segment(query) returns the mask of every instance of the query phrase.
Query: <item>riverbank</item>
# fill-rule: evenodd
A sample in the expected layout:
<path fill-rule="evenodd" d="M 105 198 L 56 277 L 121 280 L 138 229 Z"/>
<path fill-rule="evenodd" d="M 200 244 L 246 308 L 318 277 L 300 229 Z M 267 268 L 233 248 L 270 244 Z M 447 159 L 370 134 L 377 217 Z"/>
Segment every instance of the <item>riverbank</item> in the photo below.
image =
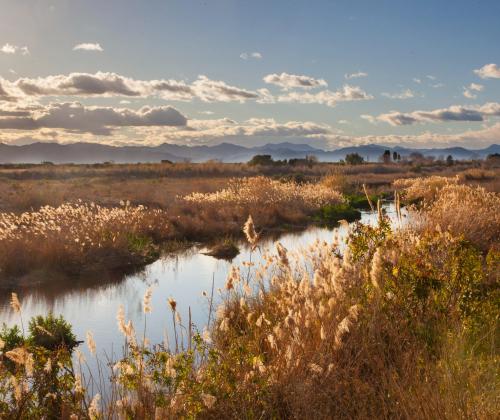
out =
<path fill-rule="evenodd" d="M 133 418 L 176 417 L 222 418 L 229 413 L 240 416 L 251 414 L 259 417 L 378 418 L 433 418 L 436 412 L 446 413 L 447 418 L 492 418 L 498 411 L 495 373 L 498 368 L 498 282 L 498 247 L 487 238 L 476 235 L 479 218 L 485 219 L 482 227 L 496 232 L 500 225 L 496 213 L 489 210 L 475 214 L 478 204 L 498 206 L 499 196 L 477 188 L 455 185 L 440 187 L 435 199 L 415 215 L 415 223 L 394 230 L 386 218 L 375 215 L 378 223 L 352 226 L 348 245 L 341 250 L 329 231 L 324 232 L 331 240 L 313 236 L 302 250 L 285 241 L 273 252 L 262 252 L 252 232 L 260 226 L 247 226 L 251 243 L 234 270 L 226 262 L 216 278 L 206 274 L 222 264 L 200 253 L 180 263 L 176 258 L 171 261 L 169 282 L 161 281 L 160 271 L 165 264 L 154 263 L 143 283 L 137 277 L 125 293 L 115 289 L 87 298 L 93 310 L 84 318 L 68 310 L 77 322 L 79 334 L 86 336 L 86 357 L 92 365 L 102 357 L 96 350 L 108 336 L 115 318 L 106 312 L 120 300 L 127 306 L 118 310 L 118 330 L 127 347 L 113 362 L 112 393 L 96 395 L 100 388 L 81 380 L 80 372 L 57 384 L 53 405 L 37 401 L 35 392 L 19 391 L 23 406 L 8 396 L 15 392 L 8 371 L 2 378 L 7 383 L 4 400 L 14 402 L 1 408 L 5 417 L 21 412 L 42 413 L 64 409 L 85 418 L 92 401 L 102 400 L 97 409 L 102 416 L 127 415 Z M 20 337 L 17 345 L 41 367 L 48 353 L 56 360 L 64 355 L 46 352 Z M 35 390 L 47 383 L 45 374 L 32 376 L 17 358 L 16 383 L 31 380 Z M 433 222 L 436 213 L 440 220 L 454 221 L 453 230 L 445 231 Z M 162 331 L 170 320 L 168 340 L 162 338 Z M 427 184 L 415 180 L 415 190 L 425 189 Z M 202 305 L 205 301 L 207 313 L 191 312 Z M 460 196 L 462 209 L 458 211 L 454 202 Z M 463 218 L 471 219 L 471 223 L 458 223 Z M 218 301 L 210 299 L 212 289 Z M 207 323 L 207 330 L 197 320 Z M 198 293 L 189 287 L 196 285 Z"/>

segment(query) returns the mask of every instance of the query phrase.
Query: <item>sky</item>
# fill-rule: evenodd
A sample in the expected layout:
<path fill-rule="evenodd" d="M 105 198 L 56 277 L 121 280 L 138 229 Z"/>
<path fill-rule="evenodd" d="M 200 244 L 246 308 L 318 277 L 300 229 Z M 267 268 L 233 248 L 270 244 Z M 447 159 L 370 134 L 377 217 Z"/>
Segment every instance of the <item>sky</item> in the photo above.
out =
<path fill-rule="evenodd" d="M 96 142 L 113 145 L 157 145 L 165 142 L 187 145 L 212 145 L 226 142 L 249 146 L 283 142 L 301 143 L 328 149 L 371 143 L 412 147 L 437 147 L 460 146 L 476 149 L 500 142 L 500 6 L 499 0 L 454 1 L 434 0 L 345 0 L 287 1 L 185 0 L 0 0 L 0 143 L 25 144 L 36 142 Z"/>

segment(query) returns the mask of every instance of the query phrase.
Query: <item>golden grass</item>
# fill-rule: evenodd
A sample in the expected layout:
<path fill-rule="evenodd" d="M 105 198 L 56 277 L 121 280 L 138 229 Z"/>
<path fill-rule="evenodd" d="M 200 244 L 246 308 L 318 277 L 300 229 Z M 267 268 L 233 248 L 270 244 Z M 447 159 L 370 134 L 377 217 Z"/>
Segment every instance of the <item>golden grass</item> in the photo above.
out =
<path fill-rule="evenodd" d="M 92 203 L 65 204 L 57 207 L 46 206 L 35 212 L 26 212 L 18 215 L 13 213 L 0 213 L 0 265 L 3 276 L 26 274 L 31 269 L 38 269 L 74 271 L 78 272 L 89 264 L 96 266 L 100 264 L 108 265 L 112 268 L 123 262 L 123 258 L 128 258 L 131 264 L 135 258 L 144 259 L 143 253 L 152 252 L 152 240 L 158 241 L 168 236 L 168 222 L 162 210 L 150 210 L 142 206 L 132 206 L 128 203 L 122 203 L 122 206 L 110 209 Z"/>
<path fill-rule="evenodd" d="M 440 189 L 435 199 L 423 212 L 426 227 L 446 230 L 457 236 L 461 236 L 485 250 L 499 245 L 500 231 L 500 194 L 485 191 L 482 187 L 472 187 L 465 185 L 453 185 L 447 184 Z"/>
<path fill-rule="evenodd" d="M 469 228 L 447 231 L 436 229 L 432 220 L 439 208 L 442 220 L 452 220 L 457 210 L 455 201 L 451 206 L 439 201 L 448 195 L 467 197 L 461 204 L 464 215 L 496 201 L 497 197 L 478 188 L 445 184 L 438 192 L 434 207 L 424 208 L 422 218 L 430 223 L 423 230 L 409 226 L 400 231 L 392 231 L 383 216 L 378 227 L 357 225 L 351 230 L 348 248 L 342 254 L 337 243 L 316 242 L 300 252 L 289 252 L 279 243 L 275 252 L 264 253 L 262 265 L 256 266 L 249 262 L 231 270 L 213 323 L 199 333 L 179 318 L 177 301 L 170 299 L 168 303 L 175 339 L 170 348 L 151 345 L 143 336 L 137 337 L 133 323 L 127 321 L 122 309 L 117 316 L 118 327 L 125 339 L 125 352 L 113 367 L 113 393 L 105 403 L 99 405 L 100 394 L 83 395 L 90 391 L 78 372 L 59 383 L 54 404 L 50 406 L 21 384 L 30 383 L 35 387 L 42 366 L 37 352 L 28 343 L 11 350 L 14 371 L 0 364 L 0 395 L 6 404 L 0 406 L 3 416 L 43 413 L 51 406 L 51 415 L 74 414 L 84 417 L 151 419 L 156 418 L 333 418 L 344 419 L 392 418 L 405 419 L 493 419 L 499 411 L 497 392 L 498 349 L 496 345 L 498 325 L 498 287 L 490 280 L 498 274 L 498 253 L 486 256 L 461 238 Z M 250 217 L 243 228 L 252 247 L 259 242 L 258 227 Z M 483 209 L 484 231 L 498 222 L 496 213 Z M 148 288 L 143 301 L 143 310 L 146 316 L 151 312 L 151 292 Z M 182 341 L 188 350 L 180 350 Z"/>
<path fill-rule="evenodd" d="M 338 203 L 343 201 L 342 195 L 337 191 L 323 185 L 308 183 L 300 184 L 293 182 L 281 182 L 265 177 L 260 176 L 251 178 L 231 179 L 225 189 L 212 193 L 193 193 L 182 198 L 188 202 L 209 204 L 219 206 L 246 206 L 256 209 L 262 206 L 275 206 L 297 207 L 307 212 L 315 210 L 327 204 Z"/>

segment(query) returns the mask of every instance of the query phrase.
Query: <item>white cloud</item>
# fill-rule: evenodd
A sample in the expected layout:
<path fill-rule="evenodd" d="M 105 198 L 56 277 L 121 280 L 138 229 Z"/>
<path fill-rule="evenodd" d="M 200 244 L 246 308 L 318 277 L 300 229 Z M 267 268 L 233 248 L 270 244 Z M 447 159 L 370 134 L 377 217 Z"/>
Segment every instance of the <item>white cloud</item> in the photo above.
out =
<path fill-rule="evenodd" d="M 435 76 L 431 75 L 428 75 L 425 77 L 432 81 L 435 81 L 437 78 Z"/>
<path fill-rule="evenodd" d="M 464 87 L 463 96 L 470 99 L 476 99 L 478 95 L 473 92 L 479 92 L 483 91 L 484 87 L 484 86 L 479 84 L 473 83 L 471 83 L 468 87 Z"/>
<path fill-rule="evenodd" d="M 475 69 L 474 72 L 478 76 L 483 79 L 494 78 L 500 78 L 500 68 L 497 64 L 491 63 L 485 65 L 479 69 Z"/>
<path fill-rule="evenodd" d="M 344 102 L 374 99 L 372 95 L 368 94 L 359 87 L 355 86 L 345 85 L 342 88 L 334 92 L 329 90 L 326 90 L 315 93 L 305 92 L 290 92 L 284 95 L 277 96 L 277 102 L 292 102 L 306 104 L 320 104 L 335 107 L 340 102 Z"/>
<path fill-rule="evenodd" d="M 258 93 L 229 85 L 222 81 L 218 81 L 212 80 L 201 74 L 196 81 L 192 83 L 192 88 L 197 97 L 206 102 L 229 102 L 233 101 L 244 102 L 250 99 L 256 99 L 259 97 Z"/>
<path fill-rule="evenodd" d="M 413 78 L 413 80 L 412 78 L 413 82 L 418 83 L 416 84 L 421 84 L 422 82 L 422 80 L 418 78 Z"/>
<path fill-rule="evenodd" d="M 22 55 L 28 55 L 29 51 L 28 47 L 24 46 L 23 47 L 17 46 L 7 43 L 0 48 L 0 52 L 7 54 L 15 54 L 19 53 Z"/>
<path fill-rule="evenodd" d="M 131 109 L 106 107 L 89 107 L 76 102 L 70 103 L 54 103 L 31 110 L 18 109 L 17 114 L 8 111 L 0 120 L 0 129 L 21 130 L 37 130 L 45 128 L 62 129 L 74 132 L 86 132 L 98 135 L 110 135 L 115 127 L 165 126 L 186 126 L 187 118 L 174 108 L 169 106 L 151 107 L 144 107 L 136 111 Z"/>
<path fill-rule="evenodd" d="M 259 60 L 261 60 L 263 57 L 261 53 L 259 52 L 244 52 L 240 54 L 240 58 L 244 60 L 254 59 Z"/>
<path fill-rule="evenodd" d="M 16 98 L 9 92 L 5 86 L 9 85 L 8 81 L 5 80 L 0 78 L 0 102 L 4 101 L 7 102 L 15 102 Z"/>
<path fill-rule="evenodd" d="M 323 79 L 317 79 L 309 76 L 303 75 L 299 75 L 289 74 L 285 72 L 279 74 L 270 74 L 266 75 L 263 79 L 265 83 L 277 85 L 286 90 L 293 88 L 299 88 L 308 89 L 320 87 L 328 87 L 327 82 Z"/>
<path fill-rule="evenodd" d="M 398 93 L 392 93 L 394 94 L 384 92 L 383 94 L 382 92 L 382 96 L 392 99 L 408 99 L 413 98 L 417 95 L 411 90 L 409 88 Z"/>
<path fill-rule="evenodd" d="M 228 102 L 233 101 L 242 102 L 259 98 L 259 93 L 229 85 L 222 81 L 212 80 L 205 76 L 201 75 L 191 85 L 183 81 L 169 80 L 137 80 L 114 73 L 104 72 L 98 72 L 94 74 L 86 73 L 71 73 L 67 75 L 55 75 L 37 78 L 21 78 L 13 82 L 9 82 L 11 88 L 17 90 L 18 96 L 103 96 L 148 97 L 155 96 L 167 100 L 190 101 L 197 98 L 205 102 Z"/>
<path fill-rule="evenodd" d="M 409 113 L 405 113 L 394 111 L 376 116 L 376 117 L 367 115 L 361 116 L 371 122 L 375 122 L 379 121 L 388 123 L 394 126 L 411 125 L 416 123 L 439 122 L 455 122 L 459 121 L 476 122 L 484 121 L 488 116 L 500 116 L 500 103 L 488 103 L 482 106 L 472 107 L 467 107 L 455 105 L 448 108 L 432 110 L 433 111 L 414 111 Z"/>
<path fill-rule="evenodd" d="M 104 51 L 100 44 L 98 43 L 81 43 L 76 45 L 75 45 L 73 49 L 74 51 L 81 50 L 88 51 L 92 51 L 103 52 Z"/>
<path fill-rule="evenodd" d="M 359 72 L 352 73 L 350 74 L 346 74 L 344 75 L 345 79 L 350 80 L 348 79 L 358 78 L 367 77 L 368 75 L 367 73 L 359 71 Z"/>

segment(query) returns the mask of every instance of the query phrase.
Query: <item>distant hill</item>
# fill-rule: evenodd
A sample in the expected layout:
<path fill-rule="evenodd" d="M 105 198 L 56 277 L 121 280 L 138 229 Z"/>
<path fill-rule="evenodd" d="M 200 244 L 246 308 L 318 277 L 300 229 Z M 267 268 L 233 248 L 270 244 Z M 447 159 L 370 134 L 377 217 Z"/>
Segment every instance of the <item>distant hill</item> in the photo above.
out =
<path fill-rule="evenodd" d="M 254 147 L 246 147 L 229 143 L 224 143 L 213 146 L 188 146 L 169 144 L 163 144 L 151 147 L 141 146 L 122 146 L 118 147 L 92 143 L 76 143 L 72 144 L 40 143 L 20 146 L 0 144 L 0 163 L 37 163 L 48 161 L 55 163 L 94 163 L 110 161 L 118 163 L 159 162 L 163 160 L 169 160 L 173 162 L 186 161 L 201 162 L 214 159 L 226 162 L 245 162 L 258 154 L 269 154 L 275 159 L 303 158 L 309 155 L 314 155 L 321 161 L 335 162 L 345 158 L 347 153 L 358 153 L 369 161 L 377 161 L 380 155 L 387 149 L 398 152 L 402 157 L 418 152 L 426 156 L 443 157 L 450 155 L 455 159 L 481 159 L 492 153 L 500 153 L 500 145 L 496 144 L 480 150 L 471 150 L 460 147 L 428 149 L 415 149 L 400 147 L 389 147 L 375 144 L 347 147 L 331 151 L 322 150 L 306 144 L 280 143 Z"/>

